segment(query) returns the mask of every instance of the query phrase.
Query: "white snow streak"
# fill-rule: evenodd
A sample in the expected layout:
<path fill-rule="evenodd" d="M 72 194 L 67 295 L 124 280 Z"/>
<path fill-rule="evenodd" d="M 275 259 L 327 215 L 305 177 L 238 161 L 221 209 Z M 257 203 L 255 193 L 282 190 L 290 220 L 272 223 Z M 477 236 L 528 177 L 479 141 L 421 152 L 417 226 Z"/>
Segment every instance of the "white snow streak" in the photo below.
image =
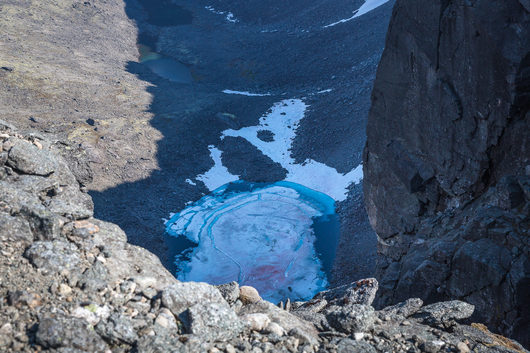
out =
<path fill-rule="evenodd" d="M 210 145 L 209 148 L 211 157 L 214 162 L 214 166 L 209 170 L 205 173 L 197 176 L 196 179 L 203 182 L 210 191 L 212 191 L 226 184 L 234 181 L 239 180 L 239 177 L 230 173 L 226 167 L 222 163 L 221 157 L 222 153 L 219 149 L 212 145 Z"/>
<path fill-rule="evenodd" d="M 348 22 L 367 13 L 384 4 L 390 0 L 365 0 L 365 3 L 358 9 L 353 12 L 353 16 L 348 18 L 344 19 L 338 21 L 325 26 L 323 27 L 325 28 L 332 27 L 342 23 Z"/>
<path fill-rule="evenodd" d="M 205 6 L 205 10 L 206 9 L 216 14 L 222 15 L 226 15 L 225 19 L 229 22 L 236 23 L 239 21 L 237 20 L 232 12 L 224 11 L 219 11 L 214 8 L 211 6 Z"/>
<path fill-rule="evenodd" d="M 239 95 L 252 96 L 269 96 L 272 94 L 268 93 L 263 94 L 257 93 L 252 93 L 245 91 L 238 91 L 225 89 L 225 90 L 222 91 L 222 93 L 229 94 Z"/>

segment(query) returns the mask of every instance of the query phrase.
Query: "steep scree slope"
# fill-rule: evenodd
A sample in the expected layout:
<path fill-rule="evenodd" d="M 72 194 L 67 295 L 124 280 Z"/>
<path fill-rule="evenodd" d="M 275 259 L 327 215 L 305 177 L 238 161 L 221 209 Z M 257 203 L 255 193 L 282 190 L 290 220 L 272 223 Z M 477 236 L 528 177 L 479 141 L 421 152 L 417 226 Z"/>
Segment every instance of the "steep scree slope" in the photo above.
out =
<path fill-rule="evenodd" d="M 431 301 L 450 297 L 464 299 L 477 306 L 476 315 L 487 322 L 490 327 L 516 337 L 529 345 L 530 265 L 529 261 L 530 131 L 530 18 L 528 1 L 518 0 L 487 1 L 449 0 L 426 1 L 411 0 L 396 2 L 383 56 L 377 74 L 367 132 L 368 138 L 364 158 L 366 208 L 372 225 L 379 236 L 379 250 L 383 257 L 378 269 L 382 284 L 380 304 L 388 304 L 412 295 Z"/>

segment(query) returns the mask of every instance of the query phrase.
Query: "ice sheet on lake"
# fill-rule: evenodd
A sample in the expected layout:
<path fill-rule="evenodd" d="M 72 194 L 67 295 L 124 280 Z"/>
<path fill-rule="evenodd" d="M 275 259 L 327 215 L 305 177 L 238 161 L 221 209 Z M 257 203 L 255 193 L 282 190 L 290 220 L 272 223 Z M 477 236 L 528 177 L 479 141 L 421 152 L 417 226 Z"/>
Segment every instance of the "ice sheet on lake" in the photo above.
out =
<path fill-rule="evenodd" d="M 307 106 L 301 99 L 288 99 L 275 104 L 269 113 L 260 118 L 259 125 L 242 128 L 238 130 L 230 129 L 223 131 L 222 138 L 228 136 L 244 138 L 259 149 L 263 153 L 288 171 L 286 181 L 297 183 L 330 196 L 340 202 L 346 198 L 349 186 L 353 183 L 358 183 L 363 179 L 362 164 L 346 174 L 340 174 L 337 170 L 322 163 L 309 159 L 300 164 L 295 163 L 290 151 L 296 132 L 299 123 L 304 117 Z M 270 130 L 274 135 L 274 140 L 269 142 L 258 139 L 259 130 Z"/>
<path fill-rule="evenodd" d="M 205 173 L 197 176 L 195 179 L 203 182 L 209 190 L 214 190 L 226 184 L 240 179 L 238 176 L 231 174 L 225 166 L 223 166 L 221 158 L 222 153 L 219 149 L 212 145 L 210 145 L 209 148 L 211 157 L 214 162 L 214 166 L 209 170 Z"/>
<path fill-rule="evenodd" d="M 317 292 L 326 288 L 327 280 L 320 261 L 315 252 L 314 246 L 315 236 L 311 227 L 313 218 L 330 211 L 317 202 L 312 202 L 305 198 L 296 190 L 277 183 L 258 190 L 235 193 L 223 197 L 217 192 L 204 197 L 175 216 L 167 223 L 167 229 L 170 234 L 176 236 L 181 235 L 198 244 L 188 259 L 177 260 L 177 267 L 182 270 L 178 273 L 178 279 L 185 281 L 203 281 L 213 284 L 219 284 L 237 280 L 242 285 L 250 285 L 255 287 L 265 299 L 278 302 L 287 298 L 310 298 Z"/>
<path fill-rule="evenodd" d="M 353 16 L 348 18 L 344 19 L 338 21 L 325 26 L 323 27 L 325 28 L 332 27 L 342 23 L 348 22 L 367 13 L 384 4 L 388 2 L 390 0 L 366 0 L 364 4 L 358 9 L 353 12 Z"/>
<path fill-rule="evenodd" d="M 225 90 L 221 91 L 226 94 L 242 95 L 247 96 L 269 96 L 272 94 L 268 93 L 261 94 L 259 93 L 253 93 L 245 91 L 238 91 L 225 89 Z"/>

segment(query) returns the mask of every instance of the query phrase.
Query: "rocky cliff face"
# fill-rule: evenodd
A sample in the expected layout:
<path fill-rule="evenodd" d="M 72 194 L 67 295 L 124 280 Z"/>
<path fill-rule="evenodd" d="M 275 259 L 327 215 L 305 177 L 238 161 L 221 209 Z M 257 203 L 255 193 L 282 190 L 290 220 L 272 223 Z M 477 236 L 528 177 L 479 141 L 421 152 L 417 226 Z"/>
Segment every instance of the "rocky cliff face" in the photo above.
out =
<path fill-rule="evenodd" d="M 258 292 L 250 287 L 239 287 L 235 282 L 215 287 L 204 283 L 180 283 L 167 271 L 153 254 L 140 247 L 129 245 L 123 231 L 115 225 L 93 218 L 92 199 L 80 189 L 79 179 L 71 172 L 66 161 L 57 154 L 58 146 L 39 135 L 18 132 L 10 125 L 0 121 L 0 351 L 5 352 L 202 352 L 384 352 L 393 351 L 424 352 L 451 351 L 468 352 L 471 348 L 483 352 L 525 352 L 520 345 L 503 337 L 494 335 L 481 324 L 463 325 L 457 322 L 469 318 L 474 310 L 474 306 L 457 300 L 424 306 L 421 299 L 411 299 L 379 311 L 371 306 L 379 284 L 375 279 L 367 279 L 317 294 L 311 301 L 275 305 L 261 299 Z"/>
<path fill-rule="evenodd" d="M 450 0 L 426 1 L 410 0 L 396 2 L 383 56 L 377 74 L 367 132 L 368 138 L 364 158 L 366 206 L 371 223 L 379 236 L 379 250 L 383 257 L 378 269 L 382 284 L 380 304 L 388 304 L 413 294 L 431 301 L 449 297 L 465 299 L 477 306 L 477 316 L 485 320 L 491 328 L 513 335 L 529 344 L 530 264 L 529 260 L 530 168 L 530 2 L 521 0 L 484 1 Z"/>

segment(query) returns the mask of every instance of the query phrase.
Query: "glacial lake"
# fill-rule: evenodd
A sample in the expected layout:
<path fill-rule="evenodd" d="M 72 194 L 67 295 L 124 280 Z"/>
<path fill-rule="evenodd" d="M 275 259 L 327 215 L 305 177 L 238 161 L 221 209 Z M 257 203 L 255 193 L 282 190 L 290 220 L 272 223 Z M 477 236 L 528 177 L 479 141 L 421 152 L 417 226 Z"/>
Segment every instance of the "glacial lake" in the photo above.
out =
<path fill-rule="evenodd" d="M 219 284 L 236 281 L 241 285 L 250 285 L 258 289 L 264 299 L 272 301 L 308 299 L 318 292 L 327 288 L 339 237 L 340 225 L 338 216 L 335 212 L 335 202 L 331 197 L 298 184 L 288 182 L 266 183 L 252 183 L 238 181 L 223 186 L 172 216 L 166 224 L 170 254 L 174 254 L 178 280 L 197 281 Z"/>

